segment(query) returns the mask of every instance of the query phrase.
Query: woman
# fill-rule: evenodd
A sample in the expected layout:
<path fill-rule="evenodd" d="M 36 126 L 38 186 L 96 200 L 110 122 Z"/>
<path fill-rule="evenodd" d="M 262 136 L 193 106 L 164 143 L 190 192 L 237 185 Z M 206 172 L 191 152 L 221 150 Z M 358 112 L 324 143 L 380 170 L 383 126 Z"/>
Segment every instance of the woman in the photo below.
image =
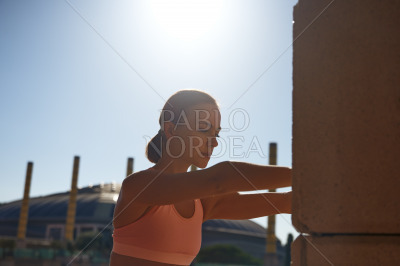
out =
<path fill-rule="evenodd" d="M 201 243 L 201 227 L 203 222 L 210 219 L 247 219 L 281 213 L 291 213 L 291 193 L 238 194 L 238 191 L 248 191 L 291 186 L 291 169 L 286 167 L 266 166 L 247 163 L 225 161 L 203 170 L 186 172 L 191 165 L 206 168 L 213 150 L 218 144 L 216 139 L 220 130 L 220 114 L 217 102 L 210 95 L 198 90 L 181 90 L 170 97 L 162 110 L 159 121 L 161 130 L 149 143 L 146 151 L 148 159 L 155 164 L 153 167 L 130 175 L 124 180 L 114 214 L 114 242 L 109 265 L 141 265 L 145 266 L 162 265 L 189 265 L 198 253 Z"/>

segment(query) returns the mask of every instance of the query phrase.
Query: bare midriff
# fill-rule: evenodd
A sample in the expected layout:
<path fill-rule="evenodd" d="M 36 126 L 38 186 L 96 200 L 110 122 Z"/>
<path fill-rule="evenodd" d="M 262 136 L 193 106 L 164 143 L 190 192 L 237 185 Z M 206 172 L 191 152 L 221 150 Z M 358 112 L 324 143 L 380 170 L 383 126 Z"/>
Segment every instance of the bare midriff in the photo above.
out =
<path fill-rule="evenodd" d="M 153 261 L 146 260 L 127 256 L 121 255 L 114 252 L 111 252 L 110 261 L 110 266 L 128 266 L 132 265 L 151 266 L 173 266 L 177 264 L 170 264 Z"/>

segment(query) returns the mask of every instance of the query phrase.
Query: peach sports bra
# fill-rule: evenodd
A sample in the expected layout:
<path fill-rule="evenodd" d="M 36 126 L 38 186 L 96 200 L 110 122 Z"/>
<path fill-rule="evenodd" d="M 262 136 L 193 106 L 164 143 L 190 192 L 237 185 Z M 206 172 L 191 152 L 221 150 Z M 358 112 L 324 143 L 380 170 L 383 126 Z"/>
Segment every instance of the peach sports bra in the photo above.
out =
<path fill-rule="evenodd" d="M 203 216 L 203 209 L 200 199 L 195 199 L 195 210 L 193 216 L 189 218 L 184 218 L 178 213 L 173 204 L 169 205 L 154 206 L 151 210 L 138 220 L 132 223 L 122 227 L 114 229 L 113 236 L 113 252 L 123 255 L 147 260 L 180 265 L 189 265 L 199 252 L 201 244 L 201 235 Z"/>

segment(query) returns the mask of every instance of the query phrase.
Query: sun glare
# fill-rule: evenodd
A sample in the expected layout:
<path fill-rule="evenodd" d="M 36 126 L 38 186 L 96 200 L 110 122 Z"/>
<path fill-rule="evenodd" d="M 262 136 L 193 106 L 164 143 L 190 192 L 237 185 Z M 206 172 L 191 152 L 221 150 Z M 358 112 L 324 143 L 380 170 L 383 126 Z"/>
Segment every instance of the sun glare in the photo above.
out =
<path fill-rule="evenodd" d="M 212 29 L 216 22 L 221 16 L 221 9 L 222 4 L 221 1 L 215 0 L 171 0 L 167 1 L 155 0 L 151 2 L 151 8 L 157 21 L 162 27 L 165 30 L 174 37 L 186 41 L 192 41 L 201 38 Z"/>

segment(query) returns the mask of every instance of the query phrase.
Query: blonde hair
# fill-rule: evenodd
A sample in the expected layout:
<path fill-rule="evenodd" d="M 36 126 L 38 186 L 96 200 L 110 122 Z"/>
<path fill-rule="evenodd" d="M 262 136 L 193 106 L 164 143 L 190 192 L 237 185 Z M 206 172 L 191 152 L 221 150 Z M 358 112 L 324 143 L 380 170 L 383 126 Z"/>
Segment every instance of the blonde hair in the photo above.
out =
<path fill-rule="evenodd" d="M 191 107 L 198 104 L 203 103 L 208 103 L 215 104 L 218 108 L 218 103 L 212 96 L 205 92 L 200 90 L 194 89 L 186 89 L 178 91 L 171 96 L 170 97 L 165 104 L 161 112 L 159 120 L 160 128 L 163 126 L 161 121 L 170 121 L 176 124 L 180 114 L 183 110 L 186 111 Z M 162 156 L 163 142 L 165 138 L 161 128 L 158 133 L 151 139 L 146 148 L 146 156 L 150 162 L 157 163 Z"/>

